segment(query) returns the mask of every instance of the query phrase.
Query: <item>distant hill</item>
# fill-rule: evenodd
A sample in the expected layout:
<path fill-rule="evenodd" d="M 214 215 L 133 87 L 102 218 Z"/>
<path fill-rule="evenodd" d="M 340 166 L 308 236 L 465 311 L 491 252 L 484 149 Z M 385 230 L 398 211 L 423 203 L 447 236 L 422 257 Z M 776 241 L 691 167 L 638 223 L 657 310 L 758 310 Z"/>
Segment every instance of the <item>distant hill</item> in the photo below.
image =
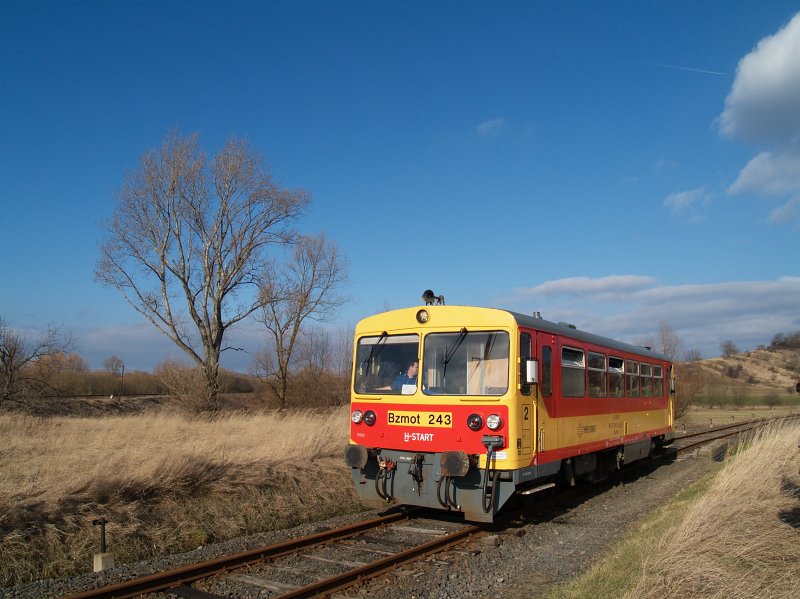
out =
<path fill-rule="evenodd" d="M 719 392 L 720 388 L 727 389 L 728 393 L 756 397 L 778 396 L 784 399 L 788 396 L 800 400 L 800 395 L 794 390 L 800 379 L 800 349 L 766 348 L 741 353 L 728 357 L 717 357 L 700 361 L 707 392 Z"/>

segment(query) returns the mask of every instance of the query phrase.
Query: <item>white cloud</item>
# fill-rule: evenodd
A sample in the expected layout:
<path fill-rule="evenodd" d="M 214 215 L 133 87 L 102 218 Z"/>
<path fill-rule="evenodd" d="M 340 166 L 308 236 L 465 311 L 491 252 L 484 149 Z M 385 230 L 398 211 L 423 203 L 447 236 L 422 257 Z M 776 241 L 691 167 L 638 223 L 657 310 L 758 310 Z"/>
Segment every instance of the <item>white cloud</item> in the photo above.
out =
<path fill-rule="evenodd" d="M 768 218 L 769 222 L 776 224 L 786 224 L 797 220 L 800 213 L 800 146 L 796 149 L 781 150 L 773 152 L 767 151 L 760 153 L 754 158 L 742 169 L 737 178 L 727 191 L 731 194 L 753 193 L 758 196 L 770 196 L 784 199 L 785 203 L 771 211 Z"/>
<path fill-rule="evenodd" d="M 730 193 L 754 192 L 766 195 L 782 195 L 800 192 L 800 151 L 771 152 L 766 151 L 759 154 L 745 166 L 729 189 Z M 797 61 L 800 62 L 800 54 Z"/>
<path fill-rule="evenodd" d="M 560 279 L 546 282 L 529 289 L 516 289 L 513 293 L 514 297 L 521 299 L 549 298 L 566 296 L 579 297 L 590 295 L 610 300 L 622 295 L 626 295 L 651 285 L 656 281 L 652 278 L 634 275 L 612 275 L 600 278 L 578 277 Z"/>
<path fill-rule="evenodd" d="M 796 142 L 800 136 L 800 56 L 800 12 L 786 26 L 775 34 L 762 39 L 753 51 L 746 55 L 738 64 L 735 82 L 725 102 L 725 108 L 719 119 L 720 129 L 724 135 L 752 141 L 766 141 L 774 143 Z"/>
<path fill-rule="evenodd" d="M 713 197 L 706 187 L 702 187 L 691 190 L 680 192 L 670 193 L 664 201 L 663 205 L 668 208 L 674 216 L 684 219 L 693 224 L 702 220 L 703 216 L 701 211 L 702 207 L 707 205 L 712 202 Z"/>
<path fill-rule="evenodd" d="M 485 121 L 476 127 L 478 134 L 484 137 L 489 137 L 497 134 L 505 127 L 505 118 L 499 117 Z"/>
<path fill-rule="evenodd" d="M 705 356 L 718 355 L 720 342 L 729 338 L 744 350 L 760 344 L 768 344 L 775 333 L 800 330 L 800 276 L 786 276 L 774 281 L 746 281 L 683 285 L 660 285 L 656 278 L 633 275 L 617 275 L 598 278 L 579 277 L 549 281 L 528 289 L 515 289 L 509 298 L 498 299 L 498 305 L 508 305 L 521 312 L 540 311 L 547 320 L 572 322 L 581 329 L 631 342 L 647 338 L 657 338 L 659 321 L 667 321 L 682 339 L 687 349 L 700 349 Z"/>
<path fill-rule="evenodd" d="M 797 219 L 800 199 L 800 12 L 783 29 L 759 42 L 754 50 L 740 61 L 733 86 L 725 102 L 725 108 L 719 119 L 720 130 L 726 136 L 769 145 L 769 149 L 763 151 L 748 162 L 728 189 L 729 194 L 750 193 L 757 196 L 766 196 L 783 199 L 783 205 L 771 211 L 768 220 L 773 223 L 787 223 Z"/>
<path fill-rule="evenodd" d="M 657 172 L 672 171 L 676 169 L 678 165 L 676 161 L 665 159 L 661 159 L 656 162 L 654 169 Z"/>
<path fill-rule="evenodd" d="M 771 211 L 769 215 L 769 221 L 778 224 L 783 224 L 797 220 L 800 216 L 800 197 L 795 197 L 782 206 Z"/>

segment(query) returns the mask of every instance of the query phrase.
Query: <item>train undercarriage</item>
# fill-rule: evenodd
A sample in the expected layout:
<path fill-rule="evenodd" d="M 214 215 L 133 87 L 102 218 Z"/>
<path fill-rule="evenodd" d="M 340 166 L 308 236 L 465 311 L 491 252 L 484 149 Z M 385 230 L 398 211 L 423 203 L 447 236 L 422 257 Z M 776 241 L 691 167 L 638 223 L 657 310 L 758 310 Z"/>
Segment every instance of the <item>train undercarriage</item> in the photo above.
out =
<path fill-rule="evenodd" d="M 480 456 L 459 451 L 437 452 L 413 452 L 384 449 L 371 449 L 358 445 L 348 445 L 345 451 L 345 462 L 351 467 L 353 480 L 360 498 L 365 505 L 378 509 L 396 505 L 413 505 L 464 513 L 466 521 L 491 522 L 503 506 L 515 495 L 529 496 L 558 485 L 574 485 L 581 480 L 598 482 L 626 464 L 649 457 L 657 446 L 670 442 L 664 435 L 594 452 L 516 469 L 496 469 L 494 460 L 489 460 L 488 465 L 480 466 Z"/>

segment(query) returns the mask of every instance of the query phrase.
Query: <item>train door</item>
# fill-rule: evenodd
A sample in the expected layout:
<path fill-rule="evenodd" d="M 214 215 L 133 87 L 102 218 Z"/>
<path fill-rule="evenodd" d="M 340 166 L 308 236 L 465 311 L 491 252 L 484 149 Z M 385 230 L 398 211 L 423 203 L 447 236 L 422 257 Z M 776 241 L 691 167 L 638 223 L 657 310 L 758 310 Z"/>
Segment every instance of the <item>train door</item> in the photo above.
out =
<path fill-rule="evenodd" d="M 525 460 L 531 460 L 533 448 L 532 441 L 533 433 L 536 429 L 536 415 L 533 401 L 534 385 L 525 382 L 525 369 L 528 358 L 534 358 L 534 346 L 535 333 L 531 331 L 520 331 L 520 338 L 519 362 L 520 368 L 520 426 L 518 448 L 518 455 Z"/>
<path fill-rule="evenodd" d="M 536 335 L 536 356 L 539 362 L 539 382 L 537 389 L 536 413 L 535 418 L 537 425 L 536 431 L 537 447 L 537 453 L 558 448 L 558 437 L 556 405 L 554 390 L 554 361 L 556 341 L 555 335 L 539 332 Z"/>

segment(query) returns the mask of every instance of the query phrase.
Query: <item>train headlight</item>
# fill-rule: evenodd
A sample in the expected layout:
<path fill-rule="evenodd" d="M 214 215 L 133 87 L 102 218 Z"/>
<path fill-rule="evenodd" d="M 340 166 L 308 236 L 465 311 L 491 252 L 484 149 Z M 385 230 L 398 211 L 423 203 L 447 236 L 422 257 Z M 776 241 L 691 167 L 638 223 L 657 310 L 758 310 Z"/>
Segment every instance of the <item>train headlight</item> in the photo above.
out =
<path fill-rule="evenodd" d="M 371 410 L 369 410 L 364 413 L 363 419 L 365 423 L 369 426 L 373 426 L 375 423 L 377 418 L 375 412 Z"/>
<path fill-rule="evenodd" d="M 428 311 L 423 309 L 417 312 L 416 317 L 418 323 L 422 324 L 426 324 L 429 320 L 430 317 Z"/>
<path fill-rule="evenodd" d="M 502 427 L 503 423 L 502 418 L 496 414 L 492 414 L 487 417 L 486 423 L 488 428 L 494 431 L 498 430 Z"/>
<path fill-rule="evenodd" d="M 468 416 L 467 423 L 469 429 L 473 431 L 477 431 L 481 429 L 483 425 L 483 421 L 482 417 L 478 414 L 472 414 Z"/>
<path fill-rule="evenodd" d="M 362 422 L 364 418 L 363 413 L 359 410 L 355 410 L 351 415 L 351 419 L 353 423 L 358 424 Z"/>

